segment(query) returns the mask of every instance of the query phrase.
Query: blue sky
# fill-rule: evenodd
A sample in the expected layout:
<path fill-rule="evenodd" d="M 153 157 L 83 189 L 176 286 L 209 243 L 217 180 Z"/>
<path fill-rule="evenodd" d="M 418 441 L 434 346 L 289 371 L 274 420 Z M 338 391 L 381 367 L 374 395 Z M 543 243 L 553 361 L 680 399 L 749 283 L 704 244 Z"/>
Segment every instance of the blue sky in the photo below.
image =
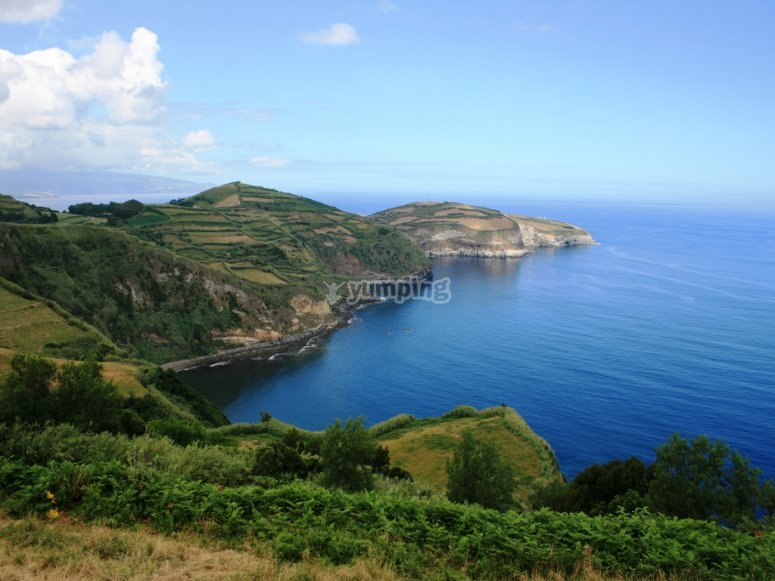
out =
<path fill-rule="evenodd" d="M 371 194 L 557 196 L 572 198 L 769 200 L 775 197 L 775 7 L 774 1 L 558 0 L 458 2 L 394 0 L 176 1 L 0 0 L 0 169 L 106 170 L 143 173 L 216 183 L 238 180 L 308 195 L 324 192 Z"/>

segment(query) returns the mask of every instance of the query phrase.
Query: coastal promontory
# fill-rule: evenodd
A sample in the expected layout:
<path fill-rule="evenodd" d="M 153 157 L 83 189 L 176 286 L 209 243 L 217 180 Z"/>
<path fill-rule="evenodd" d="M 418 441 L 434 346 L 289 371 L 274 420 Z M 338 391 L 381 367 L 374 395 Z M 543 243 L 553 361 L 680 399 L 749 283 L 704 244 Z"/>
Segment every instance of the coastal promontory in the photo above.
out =
<path fill-rule="evenodd" d="M 589 232 L 571 224 L 545 218 L 538 218 L 514 214 L 507 214 L 493 209 L 452 202 L 417 202 L 378 212 L 372 217 L 379 222 L 394 226 L 421 247 L 428 257 L 447 256 L 463 256 L 489 258 L 518 258 L 530 253 L 538 247 L 557 247 L 593 244 L 593 239 Z"/>

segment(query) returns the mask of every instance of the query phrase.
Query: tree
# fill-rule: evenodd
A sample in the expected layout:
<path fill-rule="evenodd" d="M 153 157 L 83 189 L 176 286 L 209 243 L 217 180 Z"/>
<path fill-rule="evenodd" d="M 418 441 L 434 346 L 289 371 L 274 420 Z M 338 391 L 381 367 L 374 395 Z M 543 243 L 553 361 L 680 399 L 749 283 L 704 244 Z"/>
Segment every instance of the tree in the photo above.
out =
<path fill-rule="evenodd" d="M 101 365 L 92 359 L 79 363 L 67 363 L 62 366 L 57 374 L 59 386 L 54 394 L 52 418 L 58 421 L 70 423 L 82 429 L 96 432 L 101 431 L 119 431 L 121 411 L 123 404 L 123 399 L 112 384 L 103 378 Z"/>
<path fill-rule="evenodd" d="M 325 430 L 320 451 L 323 483 L 327 486 L 342 488 L 349 491 L 356 491 L 370 489 L 373 485 L 373 476 L 371 468 L 377 451 L 377 444 L 375 439 L 365 427 L 365 422 L 361 416 L 355 419 L 349 418 L 343 427 L 339 419 Z"/>
<path fill-rule="evenodd" d="M 461 442 L 455 448 L 452 460 L 447 462 L 447 497 L 454 502 L 463 502 L 476 503 L 485 507 L 505 510 L 514 506 L 514 494 L 517 484 L 515 466 L 501 459 L 498 447 L 495 442 L 484 440 L 477 440 L 470 430 L 463 430 Z"/>
<path fill-rule="evenodd" d="M 643 506 L 648 484 L 646 464 L 634 456 L 626 460 L 613 460 L 605 464 L 592 464 L 579 473 L 571 483 L 555 482 L 534 491 L 531 499 L 535 506 L 544 506 L 559 512 L 583 512 L 592 516 L 615 513 L 621 509 L 630 511 Z"/>
<path fill-rule="evenodd" d="M 0 390 L 0 418 L 11 421 L 17 418 L 26 422 L 45 422 L 48 418 L 51 408 L 51 386 L 56 374 L 56 366 L 49 360 L 37 356 L 18 353 L 13 356 L 11 363 L 11 371 L 4 381 Z"/>
<path fill-rule="evenodd" d="M 761 470 L 751 467 L 748 460 L 721 440 L 711 440 L 704 434 L 690 441 L 674 433 L 662 446 L 656 449 L 656 459 L 650 469 L 652 477 L 648 491 L 651 506 L 659 512 L 684 518 L 712 519 L 731 526 L 739 526 L 754 522 L 765 504 L 771 485 L 768 481 L 760 482 Z"/>
<path fill-rule="evenodd" d="M 0 388 L 0 420 L 18 420 L 31 423 L 43 423 L 50 421 L 72 424 L 81 429 L 93 431 L 120 431 L 124 401 L 113 385 L 102 377 L 102 366 L 93 360 L 80 363 L 66 363 L 58 370 L 53 362 L 35 355 L 16 354 L 12 360 L 10 373 Z M 136 424 L 132 429 L 140 429 Z"/>
<path fill-rule="evenodd" d="M 628 508 L 622 500 L 626 498 L 629 504 L 645 495 L 647 489 L 646 466 L 641 460 L 633 456 L 625 461 L 619 460 L 613 460 L 603 465 L 595 464 L 587 468 L 577 475 L 571 486 L 571 492 L 576 504 L 575 509 L 590 515 L 597 515 L 615 512 L 621 507 Z"/>

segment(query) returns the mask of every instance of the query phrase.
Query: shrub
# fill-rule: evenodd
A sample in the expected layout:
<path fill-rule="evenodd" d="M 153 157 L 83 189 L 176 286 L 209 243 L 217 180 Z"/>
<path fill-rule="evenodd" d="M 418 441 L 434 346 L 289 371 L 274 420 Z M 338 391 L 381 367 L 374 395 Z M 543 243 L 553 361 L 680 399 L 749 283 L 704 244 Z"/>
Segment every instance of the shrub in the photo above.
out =
<path fill-rule="evenodd" d="M 462 439 L 455 448 L 452 460 L 447 462 L 447 473 L 448 477 L 447 490 L 448 498 L 454 502 L 465 502 L 476 503 L 488 508 L 503 510 L 514 507 L 514 495 L 517 485 L 515 468 L 510 464 L 502 460 L 496 443 L 484 440 L 477 440 L 470 430 L 463 430 Z"/>
<path fill-rule="evenodd" d="M 363 417 L 354 419 L 349 418 L 343 427 L 339 420 L 325 430 L 320 452 L 324 485 L 341 488 L 352 491 L 370 489 L 373 485 L 373 478 L 371 469 L 377 449 L 377 442 L 365 427 Z"/>

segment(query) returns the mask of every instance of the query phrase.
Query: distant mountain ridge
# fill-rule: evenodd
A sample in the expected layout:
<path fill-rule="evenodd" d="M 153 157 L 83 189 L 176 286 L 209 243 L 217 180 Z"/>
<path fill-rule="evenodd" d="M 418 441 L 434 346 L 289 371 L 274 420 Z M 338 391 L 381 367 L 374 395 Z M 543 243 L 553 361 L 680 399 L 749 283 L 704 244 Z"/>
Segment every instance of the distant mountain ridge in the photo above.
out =
<path fill-rule="evenodd" d="M 105 171 L 93 171 L 11 170 L 0 170 L 0 192 L 31 203 L 53 207 L 62 210 L 70 203 L 88 201 L 83 198 L 132 197 L 147 201 L 165 202 L 170 199 L 195 194 L 215 185 L 186 180 L 142 174 L 121 173 Z"/>

